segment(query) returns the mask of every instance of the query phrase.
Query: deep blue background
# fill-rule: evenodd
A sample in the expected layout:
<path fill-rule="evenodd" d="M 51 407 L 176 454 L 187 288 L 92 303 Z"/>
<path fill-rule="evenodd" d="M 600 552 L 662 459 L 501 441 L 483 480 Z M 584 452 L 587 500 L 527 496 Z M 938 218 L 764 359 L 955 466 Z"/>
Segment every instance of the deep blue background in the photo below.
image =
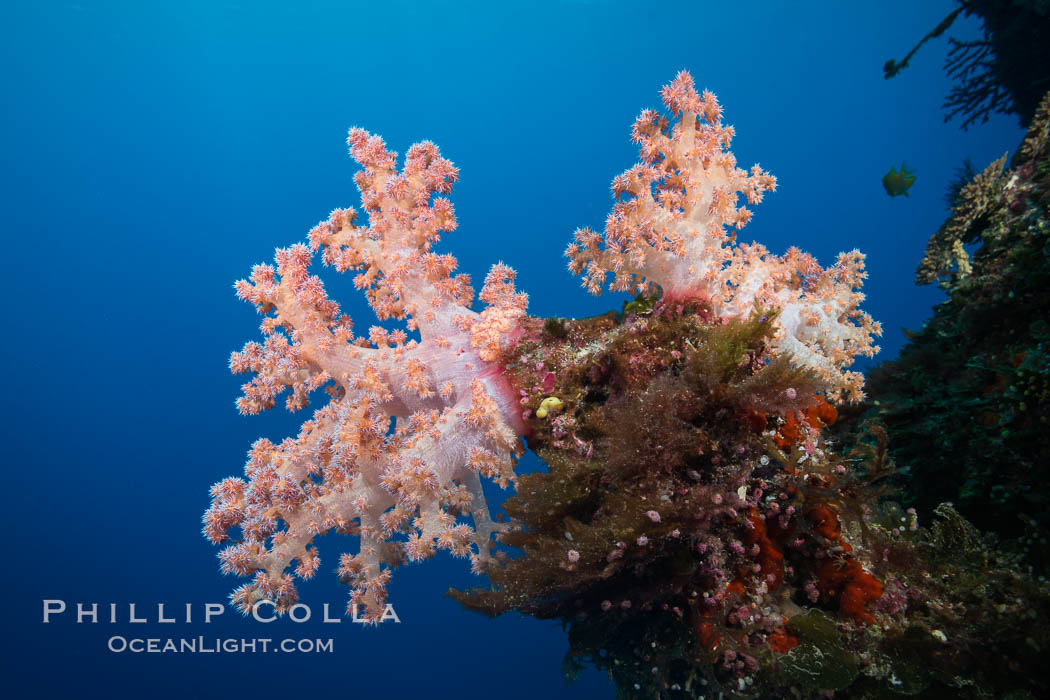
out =
<path fill-rule="evenodd" d="M 509 616 L 493 621 L 459 610 L 442 592 L 473 582 L 465 564 L 445 557 L 396 572 L 390 593 L 404 624 L 374 628 L 281 622 L 265 628 L 229 614 L 213 625 L 98 625 L 40 622 L 41 599 L 149 605 L 221 602 L 236 582 L 219 575 L 213 549 L 198 533 L 210 483 L 239 472 L 253 439 L 292 435 L 304 416 L 239 417 L 232 405 L 242 379 L 226 372 L 228 353 L 257 336 L 258 316 L 232 294 L 231 283 L 282 246 L 296 242 L 334 207 L 360 204 L 343 138 L 352 124 L 380 133 L 401 154 L 415 140 L 432 139 L 462 170 L 453 198 L 461 227 L 442 244 L 477 281 L 496 260 L 514 265 L 536 315 L 580 316 L 620 306 L 621 298 L 589 298 L 566 271 L 561 254 L 576 226 L 601 226 L 610 205 L 609 182 L 637 159 L 628 129 L 641 108 L 659 106 L 658 90 L 684 67 L 717 94 L 738 134 L 733 148 L 743 167 L 758 161 L 780 180 L 744 234 L 779 252 L 795 244 L 828 262 L 839 250 L 857 247 L 869 254 L 868 310 L 887 327 L 883 357 L 892 357 L 902 344 L 901 327 L 919 327 L 939 292 L 913 287 L 912 275 L 928 237 L 945 218 L 942 190 L 965 155 L 981 166 L 1017 145 L 1021 133 L 1011 117 L 964 132 L 942 121 L 944 40 L 930 43 L 894 81 L 882 79 L 882 62 L 902 55 L 952 8 L 951 2 L 805 3 L 658 3 L 569 0 L 560 3 L 316 2 L 81 2 L 3 2 L 0 11 L 0 138 L 2 142 L 3 379 L 3 685 L 18 697 L 174 697 L 261 696 L 394 697 L 612 698 L 611 683 L 594 671 L 567 689 L 558 671 L 566 640 L 557 625 Z M 104 650 L 109 635 L 190 636 L 206 632 L 214 636 L 335 636 L 335 655 L 117 655 Z M 342 605 L 346 596 L 330 573 L 341 543 L 321 540 L 322 576 L 300 588 L 307 603 Z M 879 178 L 904 158 L 919 174 L 910 199 L 888 199 Z M 342 279 L 329 286 L 364 329 L 371 323 L 359 295 Z M 953 33 L 972 36 L 974 24 L 960 23 Z"/>

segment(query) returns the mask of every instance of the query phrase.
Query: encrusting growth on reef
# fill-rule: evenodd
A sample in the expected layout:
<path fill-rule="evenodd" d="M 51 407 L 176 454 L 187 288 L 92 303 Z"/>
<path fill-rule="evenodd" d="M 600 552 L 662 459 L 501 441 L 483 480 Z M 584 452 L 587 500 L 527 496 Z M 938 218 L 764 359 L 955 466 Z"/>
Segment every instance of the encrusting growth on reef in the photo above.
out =
<path fill-rule="evenodd" d="M 1050 95 L 1042 103 L 1022 143 L 1009 164 L 1004 154 L 958 190 L 950 218 L 931 238 L 917 274 L 917 284 L 938 283 L 948 295 L 921 329 L 911 333 L 899 357 L 874 368 L 868 375 L 872 401 L 859 406 L 863 419 L 878 419 L 890 433 L 889 448 L 898 464 L 909 469 L 903 496 L 921 512 L 929 513 L 939 502 L 950 501 L 980 528 L 1026 540 L 1021 547 L 1030 550 L 1030 563 L 1045 572 L 1050 564 L 1044 535 L 1048 502 L 1045 485 L 1050 477 L 1050 444 L 1046 437 L 1050 419 Z"/>
<path fill-rule="evenodd" d="M 1049 690 L 1033 670 L 1050 637 L 1042 623 L 1048 612 L 1047 588 L 1019 571 L 1017 563 L 987 542 L 948 505 L 938 508 L 932 528 L 920 527 L 916 513 L 888 501 L 890 477 L 899 474 L 887 451 L 887 433 L 875 424 L 848 454 L 837 453 L 824 437 L 838 417 L 832 386 L 844 376 L 798 358 L 784 341 L 792 332 L 777 285 L 799 278 L 777 275 L 758 295 L 712 279 L 674 287 L 675 227 L 689 216 L 677 190 L 690 194 L 689 178 L 664 171 L 672 193 L 661 198 L 684 212 L 669 216 L 646 196 L 651 180 L 610 216 L 604 240 L 585 229 L 567 252 L 593 292 L 607 269 L 616 273 L 612 286 L 640 292 L 621 312 L 582 320 L 528 320 L 505 366 L 520 394 L 527 445 L 549 466 L 547 472 L 525 474 L 504 507 L 515 527 L 496 537 L 506 547 L 486 569 L 492 586 L 449 593 L 470 608 L 493 616 L 514 610 L 540 618 L 561 620 L 570 633 L 564 671 L 570 678 L 588 664 L 609 671 L 622 698 L 826 697 L 834 690 L 865 699 L 895 695 L 1033 698 Z M 839 307 L 837 318 L 867 328 L 871 320 L 849 313 L 856 304 Z M 668 147 L 658 167 L 679 168 L 685 159 Z M 804 280 L 790 303 L 805 303 L 811 288 Z M 716 257 L 728 238 L 703 250 Z M 645 222 L 633 220 L 647 206 L 653 212 Z M 740 258 L 731 253 L 721 259 L 729 268 Z M 744 296 L 749 304 L 734 308 L 733 299 Z M 868 347 L 864 342 L 846 343 L 853 351 Z"/>
<path fill-rule="evenodd" d="M 892 690 L 933 696 L 982 697 L 972 686 L 1038 691 L 1019 669 L 1032 669 L 1039 654 L 1030 644 L 1050 644 L 1050 634 L 1038 623 L 1047 613 L 1047 593 L 989 545 L 948 506 L 940 509 L 933 530 L 920 527 L 914 512 L 878 500 L 893 469 L 880 428 L 850 454 L 838 456 L 823 438 L 824 428 L 836 421 L 837 410 L 819 396 L 820 380 L 814 373 L 768 355 L 776 318 L 757 310 L 747 321 L 711 322 L 696 305 L 668 305 L 639 296 L 620 313 L 580 320 L 530 321 L 507 369 L 520 389 L 528 445 L 548 465 L 548 471 L 521 475 L 517 491 L 503 506 L 516 527 L 497 536 L 507 547 L 486 570 L 492 587 L 449 593 L 468 607 L 492 616 L 515 610 L 538 618 L 561 620 L 570 630 L 565 672 L 571 677 L 590 664 L 609 671 L 624 698 L 763 697 L 823 697 L 824 691 L 849 689 L 849 697 L 875 697 Z M 555 396 L 561 408 L 542 417 L 534 411 Z M 1012 662 L 1005 667 L 989 656 L 988 641 Z"/>

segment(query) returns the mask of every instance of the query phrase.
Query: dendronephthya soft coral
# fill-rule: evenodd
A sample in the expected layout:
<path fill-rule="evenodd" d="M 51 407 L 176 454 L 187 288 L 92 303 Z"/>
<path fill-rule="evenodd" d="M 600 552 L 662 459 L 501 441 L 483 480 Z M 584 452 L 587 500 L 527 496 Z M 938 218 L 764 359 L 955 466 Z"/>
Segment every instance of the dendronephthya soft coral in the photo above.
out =
<path fill-rule="evenodd" d="M 794 248 L 777 257 L 760 244 L 737 243 L 735 233 L 750 221 L 751 211 L 737 202 L 742 193 L 750 205 L 761 202 L 765 192 L 775 190 L 776 179 L 755 165 L 749 173 L 736 167 L 736 160 L 728 148 L 735 130 L 721 123 L 722 109 L 711 92 L 696 93 L 691 75 L 683 71 L 662 92 L 665 105 L 678 120 L 674 124 L 654 110 L 644 110 L 635 123 L 631 137 L 640 144 L 641 162 L 614 179 L 611 187 L 618 200 L 606 222 L 604 237 L 588 228 L 578 230 L 566 252 L 571 272 L 584 274 L 583 285 L 594 294 L 599 294 L 610 273 L 612 290 L 646 292 L 658 285 L 664 299 L 690 299 L 700 301 L 713 318 L 745 318 L 757 307 L 778 311 L 778 351 L 815 370 L 827 383 L 831 398 L 861 399 L 863 379 L 858 373 L 845 371 L 857 354 L 871 356 L 877 352 L 871 337 L 882 333 L 880 325 L 858 307 L 864 297 L 858 290 L 864 278 L 864 256 L 857 251 L 841 253 L 835 265 L 824 270 L 813 257 Z"/>
<path fill-rule="evenodd" d="M 250 342 L 230 359 L 234 373 L 254 373 L 237 405 L 247 415 L 272 407 L 278 394 L 290 388 L 289 410 L 306 408 L 311 391 L 324 387 L 332 398 L 303 425 L 298 437 L 275 444 L 263 438 L 253 446 L 246 468 L 247 481 L 231 477 L 212 487 L 213 504 L 204 517 L 204 534 L 215 543 L 228 541 L 230 527 L 239 526 L 242 539 L 220 552 L 223 570 L 255 579 L 233 593 L 234 602 L 244 610 L 267 599 L 282 613 L 298 599 L 288 568 L 306 580 L 318 570 L 320 560 L 311 540 L 333 529 L 360 537 L 360 553 L 343 555 L 338 574 L 353 587 L 351 602 L 375 620 L 383 613 L 390 565 L 427 558 L 438 548 L 474 559 L 476 567 L 488 557 L 491 534 L 500 527 L 491 520 L 478 476 L 487 476 L 504 487 L 515 481 L 513 457 L 519 452 L 520 411 L 494 361 L 513 339 L 517 319 L 525 313 L 527 295 L 514 292 L 514 271 L 501 264 L 492 267 L 480 296 L 487 306 L 480 313 L 470 309 L 474 292 L 466 275 L 454 275 L 455 257 L 433 253 L 432 245 L 457 226 L 451 202 L 437 195 L 450 193 L 459 171 L 428 141 L 409 148 L 401 173 L 382 139 L 355 127 L 349 134 L 350 155 L 365 168 L 355 176 L 370 225 L 357 225 L 353 209 L 336 210 L 309 233 L 309 243 L 277 251 L 276 266 L 256 265 L 250 280 L 236 283 L 237 294 L 263 312 L 264 343 Z M 313 257 L 320 250 L 323 262 L 339 271 L 358 270 L 354 285 L 364 290 L 379 320 L 404 319 L 407 332 L 418 332 L 419 340 L 409 340 L 406 331 L 371 327 L 367 339 L 354 336 L 352 322 L 326 294 L 320 279 L 308 271 Z M 457 522 L 458 514 L 471 514 L 473 527 Z"/>
<path fill-rule="evenodd" d="M 239 528 L 241 539 L 220 552 L 223 571 L 255 578 L 234 592 L 233 601 L 245 610 L 264 599 L 285 612 L 297 599 L 290 568 L 301 578 L 311 578 L 321 563 L 311 540 L 334 529 L 361 538 L 358 554 L 344 554 L 338 572 L 352 587 L 351 601 L 374 620 L 382 615 L 390 567 L 428 557 L 438 548 L 473 558 L 476 571 L 489 559 L 493 533 L 503 528 L 490 518 L 479 476 L 506 486 L 515 482 L 514 463 L 524 428 L 518 397 L 500 366 L 522 330 L 527 298 L 514 290 L 514 272 L 500 263 L 491 270 L 480 296 L 485 310 L 471 310 L 473 291 L 466 275 L 454 275 L 456 259 L 431 251 L 441 234 L 456 228 L 452 205 L 446 198 L 459 172 L 429 141 L 410 147 L 402 171 L 381 139 L 355 127 L 348 137 L 352 157 L 364 167 L 355 177 L 369 225 L 359 225 L 354 210 L 337 210 L 310 232 L 308 243 L 277 251 L 276 266 L 256 265 L 250 280 L 237 283 L 237 294 L 263 312 L 264 343 L 250 342 L 230 359 L 234 373 L 254 373 L 237 405 L 246 415 L 270 408 L 285 389 L 289 410 L 306 408 L 311 392 L 324 387 L 332 398 L 304 424 L 298 436 L 275 444 L 263 438 L 252 447 L 244 481 L 231 477 L 212 487 L 213 504 L 204 516 L 206 537 L 217 543 L 230 541 L 229 529 Z M 756 307 L 775 315 L 779 327 L 776 351 L 817 372 L 829 397 L 860 397 L 861 377 L 845 370 L 856 354 L 874 354 L 871 337 L 880 327 L 858 308 L 864 256 L 847 252 L 827 271 L 795 248 L 778 258 L 758 244 L 737 244 L 727 227 L 742 228 L 751 212 L 737 205 L 738 194 L 757 204 L 776 181 L 756 166 L 749 174 L 737 169 L 728 146 L 734 130 L 720 123 L 721 109 L 710 92 L 699 97 L 684 71 L 663 92 L 676 124 L 649 110 L 637 120 L 633 136 L 642 146 L 642 162 L 613 181 L 618 201 L 602 236 L 584 228 L 568 251 L 573 271 L 585 273 L 585 286 L 597 294 L 610 271 L 614 290 L 661 288 L 663 301 L 700 302 L 711 321 L 747 318 Z M 404 319 L 406 330 L 371 329 L 367 339 L 354 336 L 352 323 L 308 269 L 316 252 L 337 271 L 357 270 L 356 286 L 364 291 L 379 320 Z"/>

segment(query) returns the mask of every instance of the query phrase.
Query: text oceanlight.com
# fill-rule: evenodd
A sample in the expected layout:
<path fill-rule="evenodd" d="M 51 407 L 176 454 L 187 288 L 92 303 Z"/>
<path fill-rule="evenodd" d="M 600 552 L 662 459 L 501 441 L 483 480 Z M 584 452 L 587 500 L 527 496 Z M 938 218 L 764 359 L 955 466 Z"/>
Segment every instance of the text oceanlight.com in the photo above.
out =
<path fill-rule="evenodd" d="M 136 653 L 263 653 L 272 652 L 295 653 L 334 653 L 334 639 L 291 639 L 253 638 L 249 639 L 225 638 L 207 638 L 203 636 L 195 638 L 164 639 L 154 638 L 126 638 L 122 636 L 114 636 L 109 639 L 107 644 L 109 651 L 119 653 L 125 652 Z"/>

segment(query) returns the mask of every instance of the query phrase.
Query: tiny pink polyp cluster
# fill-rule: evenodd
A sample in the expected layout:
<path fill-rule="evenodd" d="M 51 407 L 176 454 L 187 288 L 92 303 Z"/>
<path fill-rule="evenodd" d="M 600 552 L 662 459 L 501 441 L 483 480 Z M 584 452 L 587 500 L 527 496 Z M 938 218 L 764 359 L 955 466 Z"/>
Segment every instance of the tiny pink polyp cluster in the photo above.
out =
<path fill-rule="evenodd" d="M 477 570 L 489 558 L 491 535 L 501 527 L 490 519 L 479 476 L 489 477 L 505 487 L 514 482 L 514 458 L 520 450 L 521 414 L 497 363 L 526 308 L 527 296 L 514 291 L 514 272 L 503 264 L 493 267 L 481 295 L 485 310 L 472 311 L 473 290 L 467 275 L 454 275 L 456 258 L 432 252 L 432 246 L 457 225 L 450 201 L 434 195 L 449 193 L 459 172 L 428 142 L 410 148 L 402 172 L 380 138 L 352 128 L 348 139 L 353 157 L 364 167 L 355 177 L 371 225 L 358 227 L 354 210 L 337 210 L 309 233 L 309 242 L 276 252 L 276 266 L 256 265 L 250 280 L 236 283 L 237 294 L 265 313 L 263 344 L 251 342 L 230 358 L 234 373 L 255 373 L 237 404 L 242 413 L 253 414 L 272 407 L 282 391 L 291 390 L 285 405 L 293 411 L 307 407 L 311 393 L 325 387 L 331 399 L 304 424 L 298 436 L 276 444 L 264 439 L 253 445 L 245 472 L 247 480 L 229 478 L 212 487 L 213 504 L 204 517 L 206 537 L 217 543 L 230 541 L 230 528 L 240 527 L 240 538 L 220 553 L 223 572 L 254 576 L 253 581 L 234 592 L 233 601 L 246 611 L 259 600 L 270 600 L 282 612 L 298 599 L 289 568 L 303 580 L 312 577 L 321 563 L 312 538 L 333 530 L 360 537 L 360 552 L 342 556 L 338 575 L 352 587 L 351 602 L 373 619 L 382 616 L 390 566 L 431 556 L 437 548 L 472 558 Z M 308 268 L 319 250 L 324 263 L 341 272 L 356 270 L 355 286 L 364 291 L 379 320 L 404 319 L 405 330 L 370 329 L 368 338 L 355 337 L 352 323 Z M 457 521 L 469 513 L 474 527 Z"/>
<path fill-rule="evenodd" d="M 738 168 L 729 147 L 735 130 L 721 123 L 722 110 L 712 93 L 697 94 L 690 74 L 683 71 L 662 91 L 664 103 L 677 120 L 674 124 L 653 110 L 642 111 L 634 126 L 632 139 L 640 145 L 641 162 L 614 179 L 611 187 L 617 199 L 602 235 L 586 227 L 577 231 L 566 252 L 571 272 L 583 275 L 583 287 L 598 295 L 608 279 L 611 290 L 650 293 L 659 287 L 662 299 L 698 299 L 714 318 L 745 318 L 756 309 L 778 312 L 779 336 L 777 348 L 822 376 L 833 398 L 861 399 L 863 380 L 858 373 L 845 371 L 857 354 L 871 356 L 878 351 L 871 338 L 881 334 L 881 327 L 858 307 L 864 296 L 857 291 L 865 277 L 863 257 L 858 251 L 841 254 L 837 263 L 825 271 L 813 257 L 792 248 L 783 256 L 772 255 L 762 244 L 737 243 L 736 232 L 751 220 L 751 211 L 737 202 L 742 194 L 750 205 L 761 202 L 765 192 L 775 190 L 777 180 L 756 165 L 748 172 Z"/>

